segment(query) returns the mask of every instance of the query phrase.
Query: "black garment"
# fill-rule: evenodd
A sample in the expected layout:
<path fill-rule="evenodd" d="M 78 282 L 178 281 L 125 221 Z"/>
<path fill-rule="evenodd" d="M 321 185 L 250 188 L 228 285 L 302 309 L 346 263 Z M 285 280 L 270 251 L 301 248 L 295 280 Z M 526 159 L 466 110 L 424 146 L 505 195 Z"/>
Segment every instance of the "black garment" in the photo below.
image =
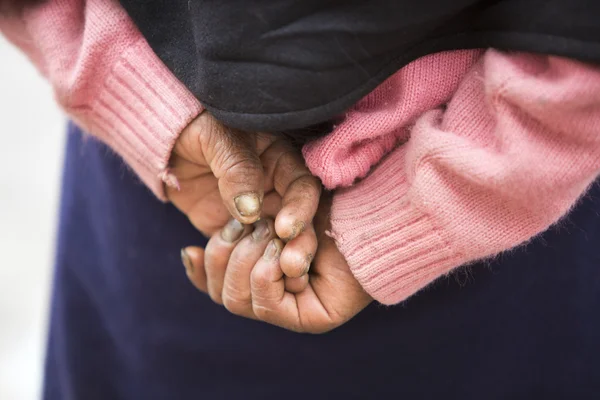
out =
<path fill-rule="evenodd" d="M 452 49 L 488 47 L 554 54 L 594 62 L 600 62 L 600 2 L 596 0 L 276 0 L 120 0 L 123 5 L 161 59 L 215 116 L 230 126 L 249 131 L 278 131 L 306 127 L 329 119 L 343 112 L 401 67 L 426 54 Z"/>

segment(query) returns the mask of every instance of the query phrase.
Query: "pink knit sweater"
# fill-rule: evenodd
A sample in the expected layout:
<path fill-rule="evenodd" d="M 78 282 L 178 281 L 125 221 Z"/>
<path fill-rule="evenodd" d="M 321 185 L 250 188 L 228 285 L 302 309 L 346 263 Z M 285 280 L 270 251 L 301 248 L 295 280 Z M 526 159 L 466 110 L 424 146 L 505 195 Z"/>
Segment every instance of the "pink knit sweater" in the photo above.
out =
<path fill-rule="evenodd" d="M 493 255 L 528 241 L 564 216 L 600 173 L 600 68 L 557 57 L 489 51 L 448 52 L 419 59 L 394 75 L 348 112 L 346 120 L 330 135 L 305 147 L 304 154 L 310 168 L 330 189 L 346 186 L 335 194 L 332 211 L 332 235 L 359 282 L 377 300 L 386 304 L 398 303 L 458 266 Z M 355 178 L 368 177 L 352 186 Z"/>
<path fill-rule="evenodd" d="M 21 18 L 0 19 L 0 30 L 10 40 L 24 51 L 53 86 L 57 100 L 66 112 L 78 125 L 110 146 L 134 169 L 143 182 L 161 199 L 165 199 L 162 181 L 174 142 L 183 128 L 202 110 L 199 102 L 171 73 L 154 53 L 117 0 L 48 0 L 44 5 L 28 9 Z"/>
<path fill-rule="evenodd" d="M 585 191 L 600 171 L 600 69 L 556 57 L 489 51 L 448 52 L 421 58 L 398 72 L 348 112 L 345 120 L 332 134 L 305 147 L 304 154 L 310 168 L 330 188 L 348 187 L 337 191 L 332 208 L 332 234 L 358 280 L 375 299 L 388 305 L 399 302 L 457 266 L 493 255 L 523 243 L 561 218 Z M 164 199 L 162 179 L 177 134 L 201 111 L 201 106 L 159 60 L 115 0 L 50 0 L 46 5 L 28 10 L 22 19 L 0 19 L 0 30 L 26 53 L 51 82 L 61 105 L 85 130 L 101 139 L 117 151 L 159 198 Z"/>

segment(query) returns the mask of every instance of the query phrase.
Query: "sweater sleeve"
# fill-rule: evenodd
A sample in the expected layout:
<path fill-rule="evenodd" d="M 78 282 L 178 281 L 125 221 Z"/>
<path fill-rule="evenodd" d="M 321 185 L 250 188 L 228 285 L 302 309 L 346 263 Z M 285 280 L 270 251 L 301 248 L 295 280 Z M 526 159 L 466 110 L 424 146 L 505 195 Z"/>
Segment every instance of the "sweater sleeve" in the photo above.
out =
<path fill-rule="evenodd" d="M 157 57 L 116 0 L 48 0 L 43 5 L 29 8 L 19 17 L 0 17 L 0 29 L 10 41 L 23 50 L 53 87 L 57 101 L 69 116 L 86 131 L 102 140 L 121 156 L 147 186 L 161 199 L 165 199 L 162 179 L 168 178 L 166 172 L 171 150 L 179 134 L 201 110 L 201 106 L 195 98 L 171 73 Z"/>
<path fill-rule="evenodd" d="M 458 266 L 491 256 L 524 243 L 562 218 L 583 194 L 600 173 L 600 68 L 559 57 L 489 51 L 471 68 L 446 106 L 435 108 L 420 115 L 410 129 L 410 138 L 381 161 L 365 179 L 353 186 L 339 191 L 334 198 L 331 219 L 333 236 L 359 282 L 377 300 L 386 304 L 398 303 Z"/>

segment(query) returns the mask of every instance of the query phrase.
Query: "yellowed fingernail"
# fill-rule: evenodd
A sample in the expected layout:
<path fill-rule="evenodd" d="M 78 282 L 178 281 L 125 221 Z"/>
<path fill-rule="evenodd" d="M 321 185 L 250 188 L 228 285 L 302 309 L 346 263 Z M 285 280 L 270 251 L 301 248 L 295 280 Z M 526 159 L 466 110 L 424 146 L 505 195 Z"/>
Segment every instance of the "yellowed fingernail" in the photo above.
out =
<path fill-rule="evenodd" d="M 226 225 L 221 232 L 221 238 L 228 243 L 232 243 L 239 239 L 242 234 L 244 230 L 244 226 L 238 221 L 232 218 Z"/>
<path fill-rule="evenodd" d="M 267 260 L 274 260 L 278 258 L 283 248 L 283 243 L 278 239 L 274 239 L 269 242 L 269 243 L 266 249 L 265 250 L 263 257 Z"/>
<path fill-rule="evenodd" d="M 180 253 L 182 262 L 186 270 L 186 273 L 189 275 L 193 274 L 194 270 L 194 267 L 190 257 L 189 256 L 185 248 L 182 248 Z"/>
<path fill-rule="evenodd" d="M 258 194 L 254 193 L 248 193 L 236 197 L 234 200 L 236 208 L 241 216 L 248 217 L 255 216 L 259 214 L 261 210 L 260 198 Z"/>

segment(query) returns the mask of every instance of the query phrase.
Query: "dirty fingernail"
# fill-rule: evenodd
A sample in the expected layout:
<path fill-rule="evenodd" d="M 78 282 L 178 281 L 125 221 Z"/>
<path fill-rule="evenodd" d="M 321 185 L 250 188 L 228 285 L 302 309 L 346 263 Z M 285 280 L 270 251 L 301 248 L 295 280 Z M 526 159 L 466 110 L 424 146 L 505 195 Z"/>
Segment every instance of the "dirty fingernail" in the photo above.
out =
<path fill-rule="evenodd" d="M 257 193 L 248 193 L 236 197 L 234 200 L 236 208 L 241 216 L 254 216 L 259 214 L 261 209 L 260 198 Z"/>
<path fill-rule="evenodd" d="M 226 225 L 221 232 L 221 238 L 227 242 L 232 243 L 239 239 L 242 234 L 244 230 L 244 226 L 238 221 L 232 218 Z"/>
<path fill-rule="evenodd" d="M 194 271 L 194 267 L 190 257 L 189 256 L 185 248 L 182 248 L 180 253 L 182 262 L 185 268 L 188 275 L 192 275 Z"/>
<path fill-rule="evenodd" d="M 314 256 L 314 255 L 310 253 L 306 256 L 305 263 L 305 270 L 303 274 L 304 275 L 308 273 L 310 269 Z"/>
<path fill-rule="evenodd" d="M 297 221 L 293 224 L 292 229 L 292 233 L 285 240 L 290 241 L 294 239 L 300 235 L 305 229 L 305 223 L 302 221 Z"/>
<path fill-rule="evenodd" d="M 283 248 L 283 243 L 278 239 L 273 239 L 268 245 L 263 255 L 265 259 L 270 260 L 274 260 L 278 258 Z"/>
<path fill-rule="evenodd" d="M 255 228 L 252 234 L 253 239 L 258 241 L 266 239 L 270 234 L 269 226 L 266 220 L 258 220 L 254 225 Z"/>

